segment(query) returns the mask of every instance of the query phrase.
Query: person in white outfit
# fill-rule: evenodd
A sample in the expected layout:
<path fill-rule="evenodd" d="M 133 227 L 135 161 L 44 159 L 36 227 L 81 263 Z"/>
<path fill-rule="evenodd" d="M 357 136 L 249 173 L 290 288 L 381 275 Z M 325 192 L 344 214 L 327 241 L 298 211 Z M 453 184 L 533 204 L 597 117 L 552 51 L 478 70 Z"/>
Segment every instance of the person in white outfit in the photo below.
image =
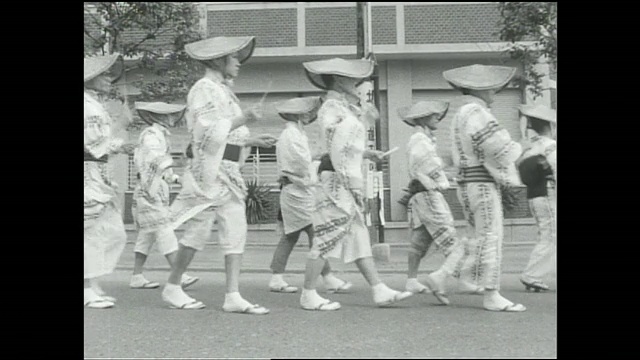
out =
<path fill-rule="evenodd" d="M 470 269 L 473 284 L 484 288 L 483 308 L 492 311 L 521 312 L 526 310 L 525 306 L 511 302 L 499 293 L 501 273 L 503 228 L 503 211 L 500 188 L 521 185 L 515 164 L 521 153 L 521 146 L 512 140 L 509 132 L 500 125 L 490 109 L 496 93 L 508 85 L 516 72 L 515 68 L 503 66 L 471 65 L 443 72 L 443 77 L 455 88 L 463 93 L 462 104 L 452 119 L 452 156 L 454 164 L 460 170 L 457 195 L 468 223 L 475 231 L 475 236 L 468 240 L 469 255 L 462 270 Z"/>
<path fill-rule="evenodd" d="M 205 243 L 210 238 L 214 219 L 217 223 L 219 243 L 225 258 L 226 290 L 223 311 L 253 314 L 268 314 L 269 310 L 257 304 L 253 304 L 242 297 L 239 291 L 239 274 L 247 236 L 247 224 L 245 206 L 246 186 L 240 170 L 252 146 L 269 147 L 274 145 L 277 139 L 269 135 L 250 136 L 249 129 L 244 125 L 260 118 L 261 105 L 243 111 L 236 96 L 230 88 L 228 79 L 237 77 L 241 65 L 251 56 L 255 45 L 255 37 L 216 37 L 188 44 L 184 47 L 188 55 L 206 66 L 205 76 L 195 83 L 188 94 L 186 119 L 191 138 L 191 161 L 182 178 L 182 189 L 171 206 L 175 227 L 184 223 L 185 231 L 179 242 L 179 250 L 167 284 L 163 290 L 162 297 L 171 307 L 183 309 L 200 309 L 206 307 L 203 303 L 188 296 L 180 286 L 181 278 L 196 252 L 204 249 Z"/>
<path fill-rule="evenodd" d="M 520 280 L 527 290 L 532 289 L 537 292 L 549 290 L 549 286 L 544 282 L 544 278 L 555 269 L 556 263 L 557 220 L 556 216 L 556 188 L 557 158 L 556 141 L 552 137 L 551 123 L 556 124 L 556 111 L 550 108 L 542 105 L 523 105 L 520 109 L 521 114 L 528 119 L 528 127 L 536 133 L 530 140 L 530 147 L 524 151 L 519 162 L 519 168 L 521 179 L 527 186 L 527 193 L 530 209 L 536 221 L 538 229 L 538 242 L 532 252 L 528 263 L 521 276 Z"/>
<path fill-rule="evenodd" d="M 117 194 L 117 185 L 114 181 L 108 162 L 109 156 L 120 153 L 129 153 L 134 149 L 132 144 L 124 144 L 123 140 L 112 136 L 112 120 L 105 108 L 103 101 L 104 97 L 111 90 L 111 84 L 123 68 L 116 65 L 120 55 L 116 53 L 110 55 L 85 58 L 84 63 L 84 307 L 102 309 L 113 307 L 117 299 L 105 294 L 97 279 L 113 272 L 126 244 L 126 235 Z"/>
<path fill-rule="evenodd" d="M 420 101 L 412 106 L 398 110 L 401 119 L 407 124 L 417 129 L 408 141 L 407 155 L 410 180 L 409 187 L 411 196 L 408 205 L 411 216 L 409 220 L 411 229 L 411 246 L 408 253 L 408 278 L 405 290 L 417 293 L 432 292 L 439 301 L 445 305 L 449 304 L 444 286 L 447 276 L 459 277 L 466 245 L 456 235 L 453 216 L 442 192 L 451 187 L 444 171 L 444 163 L 437 153 L 435 133 L 439 123 L 446 115 L 450 104 L 442 101 Z M 418 271 L 421 260 L 428 251 L 432 243 L 445 255 L 445 261 L 439 269 L 425 277 L 427 287 L 417 280 Z"/>
<path fill-rule="evenodd" d="M 278 173 L 281 185 L 279 218 L 281 218 L 283 230 L 280 241 L 274 253 L 271 265 L 271 269 L 273 273 L 269 286 L 270 290 L 274 292 L 293 293 L 297 292 L 298 288 L 287 283 L 283 278 L 288 259 L 294 247 L 303 231 L 307 234 L 310 248 L 313 242 L 312 214 L 315 203 L 314 195 L 311 187 L 317 180 L 316 172 L 312 163 L 312 158 L 306 133 L 304 127 L 317 119 L 317 111 L 321 104 L 321 99 L 317 97 L 305 97 L 292 99 L 278 103 L 275 107 L 280 116 L 287 121 L 285 130 L 281 133 L 276 150 Z M 342 292 L 349 290 L 353 284 L 335 277 L 332 273 L 328 260 L 321 273 L 325 287 L 329 293 Z"/>
<path fill-rule="evenodd" d="M 412 292 L 400 292 L 389 288 L 380 279 L 374 264 L 368 230 L 364 221 L 364 207 L 362 162 L 365 157 L 377 162 L 384 160 L 382 151 L 366 149 L 366 132 L 364 123 L 376 119 L 379 115 L 374 106 L 361 106 L 356 86 L 372 74 L 374 65 L 371 60 L 347 60 L 336 58 L 332 59 L 303 63 L 309 80 L 316 86 L 327 91 L 317 117 L 322 130 L 322 137 L 327 151 L 319 168 L 319 184 L 315 187 L 316 205 L 312 215 L 314 238 L 306 267 L 304 287 L 300 300 L 301 308 L 308 310 L 336 310 L 341 307 L 340 303 L 323 298 L 316 291 L 316 281 L 324 266 L 327 258 L 340 258 L 346 263 L 355 262 L 372 289 L 374 302 L 379 306 L 387 306 L 412 296 Z"/>
<path fill-rule="evenodd" d="M 170 265 L 175 261 L 175 255 L 178 249 L 177 239 L 174 232 L 169 205 L 170 191 L 170 183 L 177 183 L 179 178 L 172 170 L 173 162 L 170 146 L 170 133 L 168 129 L 178 124 L 183 117 L 186 106 L 169 104 L 161 102 L 136 102 L 135 107 L 141 119 L 150 125 L 141 132 L 136 150 L 134 154 L 134 162 L 138 172 L 139 181 L 134 191 L 135 206 L 133 212 L 138 234 L 134 251 L 135 256 L 133 274 L 129 286 L 134 289 L 151 289 L 159 287 L 159 283 L 147 280 L 143 274 L 144 265 L 153 245 L 157 244 L 158 249 L 166 258 Z M 186 288 L 196 282 L 198 278 L 184 274 L 182 280 L 182 287 Z"/>

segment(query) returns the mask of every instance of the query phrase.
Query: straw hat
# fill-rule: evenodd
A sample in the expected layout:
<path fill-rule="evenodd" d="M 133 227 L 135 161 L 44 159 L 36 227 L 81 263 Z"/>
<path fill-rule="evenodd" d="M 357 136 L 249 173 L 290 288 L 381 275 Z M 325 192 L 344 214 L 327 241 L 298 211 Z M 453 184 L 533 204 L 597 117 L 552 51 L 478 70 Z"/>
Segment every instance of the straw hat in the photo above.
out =
<path fill-rule="evenodd" d="M 556 116 L 556 111 L 547 106 L 539 105 L 520 105 L 519 108 L 520 112 L 525 116 L 534 118 L 553 123 L 557 123 Z"/>
<path fill-rule="evenodd" d="M 477 64 L 448 70 L 443 72 L 443 78 L 455 88 L 461 88 L 473 90 L 489 90 L 493 89 L 500 90 L 509 84 L 515 74 L 517 69 L 513 67 Z"/>
<path fill-rule="evenodd" d="M 148 124 L 159 123 L 169 127 L 173 126 L 181 120 L 186 110 L 186 105 L 169 104 L 162 102 L 135 102 L 135 108 L 142 119 Z"/>
<path fill-rule="evenodd" d="M 103 56 L 88 57 L 84 58 L 84 83 L 109 70 L 116 62 L 121 55 L 118 53 L 114 53 L 109 55 Z"/>
<path fill-rule="evenodd" d="M 429 116 L 434 114 L 438 114 L 438 121 L 442 120 L 447 114 L 449 107 L 449 103 L 442 101 L 418 101 L 416 104 L 398 109 L 398 114 L 404 122 L 411 126 L 415 126 L 417 119 Z"/>
<path fill-rule="evenodd" d="M 308 78 L 315 86 L 325 90 L 327 89 L 327 87 L 323 80 L 321 75 L 337 75 L 351 78 L 362 79 L 369 77 L 373 73 L 374 67 L 374 62 L 366 59 L 357 59 L 347 60 L 339 58 L 332 58 L 332 59 L 308 62 L 303 63 Z"/>
<path fill-rule="evenodd" d="M 300 115 L 315 114 L 321 105 L 321 99 L 317 96 L 308 96 L 310 97 L 295 98 L 277 103 L 274 106 L 276 110 L 282 118 L 288 121 L 297 121 L 296 115 Z"/>
<path fill-rule="evenodd" d="M 198 41 L 185 45 L 185 50 L 190 57 L 197 60 L 208 60 L 220 58 L 237 52 L 240 63 L 243 63 L 251 57 L 255 46 L 255 36 L 233 37 L 227 37 L 221 36 Z"/>

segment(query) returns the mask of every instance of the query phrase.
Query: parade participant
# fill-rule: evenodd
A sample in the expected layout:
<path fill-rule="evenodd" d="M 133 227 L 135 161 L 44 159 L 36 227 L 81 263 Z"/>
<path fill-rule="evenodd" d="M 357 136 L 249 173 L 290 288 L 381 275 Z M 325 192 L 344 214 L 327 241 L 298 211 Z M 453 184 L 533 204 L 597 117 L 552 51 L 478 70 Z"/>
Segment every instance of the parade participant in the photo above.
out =
<path fill-rule="evenodd" d="M 282 186 L 280 196 L 280 210 L 278 215 L 283 227 L 282 236 L 274 253 L 271 265 L 271 269 L 273 273 L 269 286 L 270 290 L 274 292 L 294 293 L 298 291 L 297 287 L 288 284 L 282 277 L 289 257 L 302 232 L 306 232 L 311 248 L 313 239 L 313 232 L 311 216 L 315 205 L 315 199 L 311 187 L 317 178 L 313 170 L 312 159 L 307 136 L 304 127 L 316 120 L 321 101 L 319 97 L 305 97 L 292 99 L 276 104 L 276 110 L 283 119 L 287 121 L 286 127 L 279 137 L 276 151 L 278 172 Z M 327 291 L 331 293 L 345 291 L 351 288 L 352 284 L 337 278 L 331 272 L 331 268 L 327 260 L 321 274 Z"/>
<path fill-rule="evenodd" d="M 532 251 L 528 264 L 523 273 L 520 280 L 527 290 L 533 289 L 537 292 L 549 290 L 549 286 L 543 281 L 544 277 L 555 268 L 556 258 L 556 243 L 557 239 L 556 226 L 556 174 L 557 170 L 556 159 L 556 142 L 551 135 L 551 124 L 556 122 L 556 111 L 550 108 L 540 105 L 523 105 L 520 109 L 521 114 L 527 118 L 529 127 L 536 133 L 530 140 L 530 147 L 524 151 L 519 162 L 519 168 L 521 179 L 527 186 L 527 196 L 530 208 L 538 227 L 538 243 Z"/>
<path fill-rule="evenodd" d="M 452 153 L 453 161 L 460 171 L 458 197 L 467 221 L 476 230 L 470 246 L 471 274 L 474 284 L 484 288 L 483 308 L 493 311 L 521 312 L 526 310 L 525 306 L 511 302 L 499 293 L 500 286 L 503 230 L 503 213 L 500 188 L 521 185 L 514 162 L 521 156 L 521 146 L 512 140 L 507 130 L 502 127 L 489 109 L 494 100 L 495 94 L 507 86 L 516 72 L 516 68 L 501 66 L 471 65 L 443 72 L 443 77 L 455 88 L 463 93 L 462 104 L 452 120 Z M 444 287 L 444 280 L 435 280 L 440 283 L 439 288 Z"/>
<path fill-rule="evenodd" d="M 322 105 L 318 113 L 318 118 L 322 131 L 322 136 L 328 153 L 319 169 L 319 185 L 315 186 L 316 198 L 316 208 L 312 215 L 314 238 L 306 267 L 304 287 L 300 301 L 302 308 L 309 310 L 336 310 L 340 308 L 340 304 L 321 297 L 316 290 L 316 281 L 329 257 L 340 258 L 346 263 L 355 262 L 360 271 L 372 288 L 374 302 L 380 306 L 386 306 L 409 297 L 412 292 L 401 292 L 390 289 L 380 279 L 374 264 L 368 230 L 365 225 L 363 212 L 364 208 L 362 163 L 364 157 L 377 162 L 383 159 L 381 151 L 366 149 L 366 139 L 365 122 L 371 121 L 379 116 L 376 109 L 371 105 L 360 106 L 356 85 L 372 74 L 374 65 L 371 60 L 347 60 L 335 58 L 327 60 L 309 62 L 303 63 L 309 80 L 316 86 L 327 91 Z"/>
<path fill-rule="evenodd" d="M 136 289 L 150 289 L 159 287 L 160 283 L 148 281 L 143 274 L 144 265 L 152 246 L 156 243 L 160 251 L 166 258 L 170 265 L 174 262 L 176 253 L 178 249 L 177 239 L 174 233 L 169 205 L 170 195 L 170 184 L 178 182 L 179 178 L 172 170 L 173 160 L 170 151 L 170 132 L 167 128 L 174 127 L 183 117 L 186 106 L 169 104 L 161 102 L 136 102 L 135 107 L 141 119 L 150 126 L 144 129 L 139 136 L 139 142 L 134 154 L 134 163 L 138 172 L 139 182 L 135 189 L 133 198 L 135 202 L 134 214 L 138 235 L 134 251 L 135 256 L 133 273 L 130 283 L 130 287 Z M 185 289 L 199 279 L 184 274 L 182 278 L 182 285 Z"/>
<path fill-rule="evenodd" d="M 117 62 L 121 55 L 115 53 L 110 55 L 85 58 L 84 63 L 84 303 L 85 307 L 102 309 L 113 307 L 116 299 L 106 295 L 96 279 L 113 272 L 126 243 L 126 235 L 117 197 L 117 185 L 112 179 L 111 170 L 108 165 L 108 155 L 131 152 L 134 147 L 130 144 L 124 144 L 123 140 L 112 136 L 112 119 L 104 108 L 103 99 L 110 91 L 112 82 L 123 69 Z"/>
<path fill-rule="evenodd" d="M 207 69 L 204 77 L 195 83 L 188 94 L 186 119 L 191 138 L 192 159 L 182 178 L 182 188 L 171 207 L 175 227 L 185 223 L 185 232 L 179 243 L 179 250 L 167 284 L 163 290 L 162 297 L 171 307 L 185 309 L 198 309 L 206 307 L 203 303 L 188 296 L 180 286 L 181 278 L 196 252 L 204 249 L 205 242 L 210 238 L 214 219 L 217 223 L 219 244 L 225 255 L 226 291 L 223 311 L 255 314 L 267 314 L 269 310 L 244 299 L 239 293 L 239 278 L 242 256 L 246 242 L 247 228 L 245 208 L 246 186 L 240 170 L 252 146 L 271 147 L 277 139 L 268 135 L 250 136 L 249 129 L 244 125 L 260 118 L 260 105 L 244 111 L 240 108 L 239 100 L 229 87 L 227 79 L 237 77 L 241 64 L 251 57 L 255 44 L 255 37 L 243 37 L 215 37 L 187 44 L 184 48 L 190 57 L 203 63 Z"/>
<path fill-rule="evenodd" d="M 398 113 L 405 123 L 417 129 L 409 140 L 407 154 L 410 180 L 409 189 L 412 195 L 407 205 L 410 210 L 411 246 L 408 255 L 408 278 L 405 289 L 415 293 L 432 292 L 441 303 L 449 304 L 445 289 L 436 287 L 442 284 L 431 279 L 445 279 L 449 276 L 459 277 L 464 253 L 464 244 L 457 238 L 452 214 L 442 192 L 450 187 L 441 158 L 437 154 L 435 133 L 439 123 L 446 115 L 449 108 L 449 103 L 440 101 L 421 101 L 410 107 L 399 109 Z M 420 262 L 427 252 L 432 243 L 444 253 L 446 260 L 438 270 L 426 277 L 428 287 L 422 284 L 417 279 Z"/>

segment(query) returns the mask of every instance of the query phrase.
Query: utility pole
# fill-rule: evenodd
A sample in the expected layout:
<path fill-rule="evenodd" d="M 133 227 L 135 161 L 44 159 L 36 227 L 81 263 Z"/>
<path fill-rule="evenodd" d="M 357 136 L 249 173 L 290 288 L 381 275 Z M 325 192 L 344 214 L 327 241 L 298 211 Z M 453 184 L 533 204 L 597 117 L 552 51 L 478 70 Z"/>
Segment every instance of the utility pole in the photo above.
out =
<path fill-rule="evenodd" d="M 365 161 L 367 168 L 366 174 L 367 182 L 368 197 L 371 201 L 370 212 L 366 218 L 372 220 L 366 225 L 374 227 L 370 231 L 373 242 L 378 244 L 373 245 L 374 255 L 377 258 L 385 261 L 389 261 L 389 250 L 388 245 L 383 245 L 385 240 L 384 233 L 384 218 L 382 206 L 383 188 L 383 182 L 382 169 L 381 165 L 373 165 L 370 161 Z M 365 81 L 361 86 L 362 90 L 367 94 L 360 94 L 366 99 L 360 99 L 372 103 L 380 111 L 378 67 L 373 51 L 371 19 L 371 4 L 367 2 L 357 2 L 356 7 L 357 29 L 357 59 L 368 58 L 374 61 L 374 71 L 370 81 Z M 375 123 L 375 127 L 367 129 L 368 137 L 367 148 L 382 149 L 381 142 L 381 120 L 379 117 Z M 372 193 L 373 183 L 378 183 L 377 190 Z"/>

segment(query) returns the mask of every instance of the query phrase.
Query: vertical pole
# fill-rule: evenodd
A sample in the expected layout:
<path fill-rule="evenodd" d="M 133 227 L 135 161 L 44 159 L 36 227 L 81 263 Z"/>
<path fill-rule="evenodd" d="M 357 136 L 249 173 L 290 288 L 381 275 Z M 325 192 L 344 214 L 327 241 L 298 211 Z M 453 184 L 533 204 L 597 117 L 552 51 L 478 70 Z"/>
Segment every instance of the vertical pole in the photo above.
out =
<path fill-rule="evenodd" d="M 365 25 L 364 18 L 365 2 L 357 2 L 356 5 L 357 30 L 357 58 L 360 59 L 365 57 Z"/>

